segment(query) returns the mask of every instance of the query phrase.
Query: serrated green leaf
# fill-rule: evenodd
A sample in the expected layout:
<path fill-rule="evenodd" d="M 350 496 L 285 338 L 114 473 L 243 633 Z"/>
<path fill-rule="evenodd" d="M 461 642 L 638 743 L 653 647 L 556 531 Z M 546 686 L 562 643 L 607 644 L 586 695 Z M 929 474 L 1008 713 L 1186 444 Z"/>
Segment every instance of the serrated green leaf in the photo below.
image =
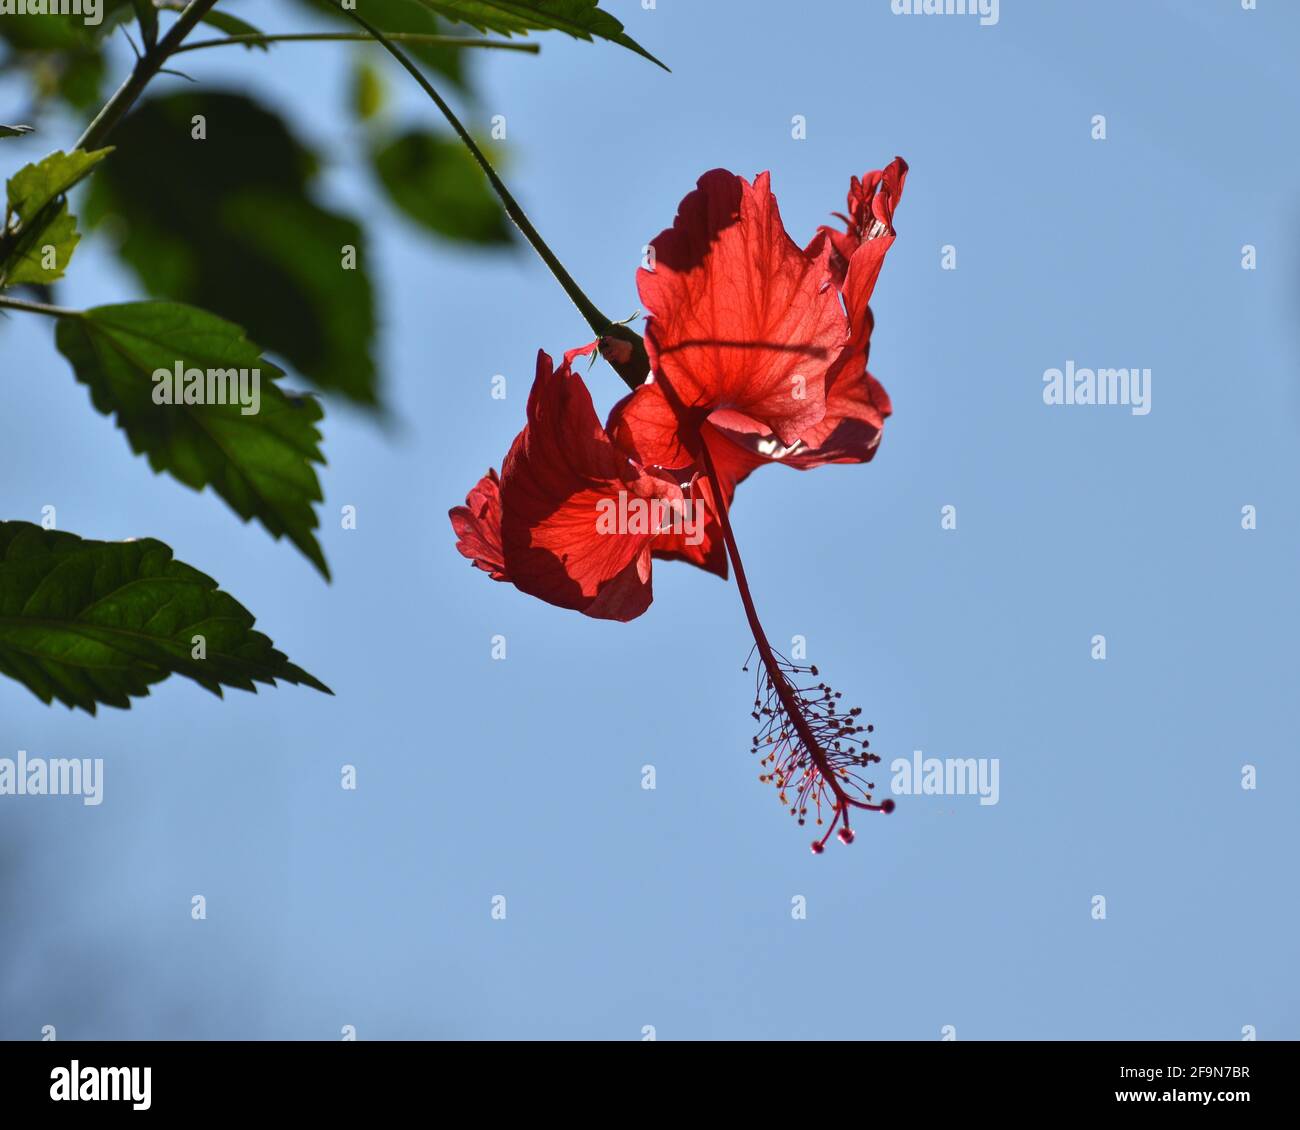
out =
<path fill-rule="evenodd" d="M 390 198 L 408 216 L 440 236 L 477 244 L 509 244 L 513 228 L 502 206 L 472 156 L 459 141 L 423 131 L 410 131 L 377 149 L 371 156 L 377 173 Z"/>
<path fill-rule="evenodd" d="M 61 198 L 96 166 L 112 149 L 89 152 L 76 150 L 68 154 L 59 151 L 21 169 L 8 180 L 6 185 L 8 211 L 17 221 L 16 226 L 0 233 L 0 287 L 21 283 L 49 283 L 63 276 L 79 238 L 75 220 Z M 54 250 L 54 266 L 45 267 L 47 247 Z"/>
<path fill-rule="evenodd" d="M 131 698 L 148 695 L 150 686 L 178 673 L 220 696 L 224 686 L 256 691 L 256 684 L 275 685 L 278 679 L 333 694 L 326 685 L 289 661 L 264 634 L 254 630 L 255 617 L 208 576 L 174 558 L 170 547 L 154 539 L 104 543 L 18 521 L 0 521 L 0 672 L 19 681 L 47 704 L 55 700 L 94 714 L 99 704 L 129 709 Z M 204 658 L 197 658 L 197 637 L 202 637 Z"/>
<path fill-rule="evenodd" d="M 62 278 L 80 238 L 75 219 L 63 203 L 50 221 L 44 224 L 38 236 L 23 240 L 9 259 L 0 280 L 0 285 L 6 286 L 20 284 L 47 284 Z M 54 266 L 46 268 L 47 249 L 52 249 Z"/>
<path fill-rule="evenodd" d="M 426 8 L 447 19 L 467 24 L 481 31 L 508 35 L 544 30 L 556 30 L 585 41 L 600 38 L 624 46 L 666 70 L 666 66 L 625 33 L 621 22 L 599 7 L 598 0 L 419 0 Z"/>
<path fill-rule="evenodd" d="M 315 200 L 316 156 L 292 135 L 282 119 L 246 97 L 232 93 L 204 92 L 173 95 L 145 102 L 117 128 L 114 158 L 93 178 L 82 215 L 91 225 L 111 213 L 124 237 L 118 251 L 150 293 L 196 305 L 240 325 L 265 348 L 281 355 L 318 386 L 370 406 L 379 402 L 372 351 L 376 320 L 362 232 L 357 222 L 325 208 Z M 203 115 L 207 138 L 197 141 L 191 137 L 193 116 Z M 180 190 L 161 170 L 184 170 L 184 191 Z M 344 247 L 355 248 L 355 269 L 346 266 Z"/>
<path fill-rule="evenodd" d="M 323 462 L 317 425 L 324 414 L 316 398 L 285 395 L 275 382 L 284 373 L 266 360 L 239 327 L 197 308 L 169 302 L 135 302 L 94 308 L 57 322 L 56 342 L 100 412 L 113 415 L 136 453 L 146 455 L 155 472 L 166 472 L 197 491 L 209 486 L 245 521 L 255 518 L 275 537 L 287 536 L 328 579 L 328 568 L 314 532 L 319 522 L 312 506 L 323 498 L 314 465 Z M 174 375 L 178 363 L 182 371 L 197 370 L 205 379 L 198 385 L 183 379 L 182 400 L 197 389 L 203 403 L 177 403 Z M 231 370 L 239 371 L 239 386 L 229 385 Z M 224 374 L 209 387 L 208 372 Z M 165 370 L 171 379 L 156 379 Z"/>
<path fill-rule="evenodd" d="M 89 152 L 74 149 L 70 154 L 58 151 L 47 156 L 39 162 L 25 166 L 7 180 L 7 197 L 9 208 L 25 221 L 29 221 L 50 201 L 67 192 L 89 173 L 112 149 L 107 148 Z"/>

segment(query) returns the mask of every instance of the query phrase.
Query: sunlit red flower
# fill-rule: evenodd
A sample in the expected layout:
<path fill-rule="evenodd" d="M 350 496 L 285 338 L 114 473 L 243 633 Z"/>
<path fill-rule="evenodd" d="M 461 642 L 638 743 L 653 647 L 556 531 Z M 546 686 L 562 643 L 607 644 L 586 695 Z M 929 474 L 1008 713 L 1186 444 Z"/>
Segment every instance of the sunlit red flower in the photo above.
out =
<path fill-rule="evenodd" d="M 469 494 L 465 504 L 449 512 L 461 552 L 496 580 L 509 581 L 526 593 L 593 617 L 627 621 L 643 613 L 652 600 L 650 548 L 655 531 L 635 527 L 598 532 L 597 519 L 604 504 L 619 505 L 620 498 L 660 502 L 663 508 L 681 507 L 682 491 L 672 480 L 647 473 L 611 441 L 597 418 L 586 384 L 572 370 L 573 358 L 593 352 L 595 344 L 567 353 L 559 370 L 545 353 L 539 353 L 535 381 L 528 400 L 527 423 L 506 455 L 500 476 L 491 469 Z"/>
<path fill-rule="evenodd" d="M 895 237 L 892 221 L 907 176 L 907 164 L 899 157 L 886 169 L 852 179 L 845 233 L 822 227 L 802 253 L 784 231 L 765 174 L 752 185 L 721 170 L 706 174 L 683 202 L 674 225 L 654 240 L 655 267 L 638 273 L 639 290 L 648 312 L 646 340 L 654 372 L 650 380 L 615 408 L 608 432 L 642 463 L 673 469 L 682 482 L 699 468 L 688 445 L 693 434 L 707 439 L 727 502 L 739 482 L 765 463 L 781 463 L 803 471 L 829 463 L 867 462 L 873 458 L 892 407 L 884 388 L 866 371 L 873 323 L 869 302 L 885 256 Z M 794 403 L 807 406 L 809 396 L 819 397 L 819 417 L 792 440 L 779 429 Z M 765 375 L 766 402 L 755 388 L 736 396 L 727 365 L 748 362 Z M 726 576 L 726 564 L 716 553 L 704 560 L 685 558 Z M 835 334 L 826 333 L 827 310 L 834 314 Z M 704 544 L 715 547 L 718 532 L 710 527 Z"/>
<path fill-rule="evenodd" d="M 812 849 L 820 853 L 832 832 L 852 843 L 851 809 L 892 812 L 893 800 L 876 803 L 865 772 L 875 761 L 858 708 L 846 710 L 814 667 L 795 665 L 771 647 L 758 617 L 728 514 L 737 484 L 763 463 L 782 463 L 803 470 L 829 463 L 869 462 L 877 450 L 891 401 L 866 368 L 873 325 L 869 302 L 894 233 L 893 218 L 907 175 L 901 157 L 885 169 L 851 180 L 844 232 L 823 226 L 803 250 L 786 234 L 766 173 L 749 182 L 721 169 L 705 174 L 681 204 L 674 224 L 653 241 L 654 267 L 638 272 L 638 287 L 647 312 L 645 343 L 652 371 L 648 380 L 617 405 L 603 428 L 571 360 L 599 343 L 568 353 L 558 371 L 542 353 L 524 427 L 505 459 L 500 477 L 490 471 L 451 514 L 461 552 L 493 577 L 556 604 L 602 618 L 632 620 L 651 603 L 651 557 L 685 560 L 725 577 L 732 565 L 759 659 L 753 751 L 761 756 L 762 773 L 797 820 L 826 827 Z M 619 514 L 649 512 L 653 519 L 599 530 L 596 515 L 617 506 Z M 605 340 L 599 346 L 607 352 L 622 344 Z"/>

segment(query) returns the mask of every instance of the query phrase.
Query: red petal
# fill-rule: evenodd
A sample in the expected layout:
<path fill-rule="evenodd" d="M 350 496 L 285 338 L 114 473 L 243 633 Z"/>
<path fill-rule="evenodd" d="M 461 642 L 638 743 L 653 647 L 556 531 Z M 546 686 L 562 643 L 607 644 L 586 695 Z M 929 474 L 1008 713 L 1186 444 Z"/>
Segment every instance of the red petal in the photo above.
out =
<path fill-rule="evenodd" d="M 652 556 L 658 559 L 683 561 L 715 574 L 725 580 L 728 576 L 728 562 L 721 526 L 717 518 L 709 482 L 704 478 L 695 478 L 697 469 L 690 467 L 672 475 L 673 480 L 694 485 L 682 489 L 690 505 L 689 520 L 681 529 L 664 532 L 655 538 L 652 544 Z"/>
<path fill-rule="evenodd" d="M 880 189 L 872 201 L 873 216 L 892 230 L 894 212 L 901 198 L 909 168 L 906 161 L 897 155 L 892 162 L 880 173 Z"/>
<path fill-rule="evenodd" d="M 834 386 L 848 373 L 859 379 L 867 366 L 874 319 L 869 303 L 886 254 L 895 237 L 891 235 L 862 243 L 851 259 L 841 288 L 851 328 L 850 339 L 828 375 L 828 403 L 827 416 L 831 414 L 829 399 Z M 817 442 L 809 437 L 814 434 L 825 435 L 825 419 L 803 436 L 806 442 Z"/>
<path fill-rule="evenodd" d="M 607 423 L 607 431 L 612 440 L 643 466 L 674 469 L 687 467 L 693 463 L 693 457 L 684 444 L 680 433 L 681 422 L 665 394 L 664 385 L 652 378 L 614 405 Z"/>
<path fill-rule="evenodd" d="M 845 220 L 847 230 L 843 232 L 824 226 L 819 229 L 804 253 L 814 258 L 829 246 L 829 269 L 836 286 L 843 289 L 850 264 L 862 249 L 875 244 L 867 259 L 871 266 L 864 264 L 859 267 L 859 298 L 863 307 L 869 299 L 885 255 L 894 238 L 893 216 L 901 198 L 908 171 L 907 162 L 897 156 L 885 169 L 866 173 L 861 180 L 852 177 L 847 199 L 849 215 L 839 217 Z M 850 321 L 854 312 L 850 306 Z"/>
<path fill-rule="evenodd" d="M 477 567 L 489 573 L 494 580 L 507 580 L 501 541 L 501 515 L 500 482 L 496 469 L 491 469 L 469 493 L 465 505 L 453 508 L 448 514 L 457 537 L 457 549 Z"/>
<path fill-rule="evenodd" d="M 649 548 L 655 534 L 647 522 L 643 529 L 618 518 L 656 499 L 681 502 L 681 490 L 640 470 L 612 443 L 599 422 L 583 380 L 571 371 L 568 360 L 556 371 L 547 355 L 539 352 L 536 380 L 529 398 L 527 426 L 515 440 L 502 468 L 501 489 L 503 558 L 509 577 L 519 589 L 552 603 L 600 618 L 629 620 L 643 613 L 652 600 Z"/>
<path fill-rule="evenodd" d="M 805 250 L 805 255 L 811 259 L 819 259 L 823 254 L 827 255 L 827 270 L 835 286 L 842 289 L 849 261 L 861 242 L 855 235 L 833 229 L 827 226 L 821 226 Z"/>
<path fill-rule="evenodd" d="M 863 242 L 852 255 L 843 284 L 843 293 L 852 332 L 852 349 L 865 352 L 866 341 L 871 333 L 869 304 L 886 255 L 896 239 L 894 235 L 885 235 Z"/>
<path fill-rule="evenodd" d="M 770 455 L 757 449 L 763 437 L 742 433 L 729 433 L 723 429 L 710 425 L 704 432 L 714 467 L 723 490 L 724 500 L 730 507 L 737 486 L 757 468 L 772 460 Z M 774 445 L 779 442 L 773 437 L 767 437 Z M 741 442 L 735 442 L 731 436 L 738 436 Z"/>
<path fill-rule="evenodd" d="M 822 422 L 806 433 L 802 442 L 792 447 L 782 445 L 776 436 L 737 432 L 724 428 L 709 428 L 710 452 L 728 493 L 755 468 L 766 463 L 777 463 L 805 470 L 831 463 L 858 463 L 871 461 L 878 448 L 885 420 L 893 411 L 888 396 L 879 383 L 863 369 L 855 378 L 841 376 L 828 392 L 827 413 Z"/>
<path fill-rule="evenodd" d="M 741 417 L 748 417 L 754 430 L 773 432 L 790 444 L 824 415 L 825 374 L 848 338 L 843 312 L 833 290 L 823 286 L 826 264 L 808 258 L 786 234 L 765 172 L 752 184 L 722 169 L 701 176 L 697 188 L 682 201 L 674 225 L 654 239 L 655 269 L 638 271 L 639 292 L 648 314 L 646 340 L 651 364 L 669 397 L 679 400 L 684 419 L 698 423 L 715 410 L 727 412 L 729 426 L 744 428 Z"/>
<path fill-rule="evenodd" d="M 851 230 L 856 229 L 858 239 L 867 239 L 874 224 L 882 225 L 888 234 L 893 234 L 893 215 L 901 198 L 908 172 L 908 164 L 900 157 L 896 157 L 886 168 L 864 174 L 862 180 L 852 178 L 847 200 Z"/>
<path fill-rule="evenodd" d="M 893 220 L 909 172 L 905 160 L 896 157 L 887 168 L 852 178 L 848 198 L 847 233 L 823 227 L 809 246 L 808 254 L 826 252 L 831 277 L 841 289 L 851 330 L 850 340 L 828 375 L 826 417 L 802 436 L 807 449 L 787 461 L 796 466 L 815 466 L 826 462 L 867 461 L 874 455 L 885 418 L 890 414 L 889 399 L 880 385 L 866 373 L 873 323 L 870 302 L 886 256 L 895 239 Z"/>
<path fill-rule="evenodd" d="M 870 461 L 878 449 L 885 420 L 892 412 L 891 402 L 883 387 L 864 369 L 856 378 L 839 377 L 829 390 L 827 415 L 822 422 L 805 436 L 805 446 L 783 461 L 800 469 L 809 469 L 829 463 L 857 463 Z"/>
<path fill-rule="evenodd" d="M 728 567 L 725 545 L 707 478 L 695 478 L 703 472 L 681 440 L 678 429 L 678 420 L 659 383 L 652 381 L 641 386 L 613 408 L 606 429 L 613 440 L 637 461 L 653 469 L 656 475 L 678 485 L 694 507 L 702 508 L 700 518 L 686 531 L 660 534 L 653 542 L 653 557 L 685 561 L 727 579 Z M 708 437 L 726 502 L 730 504 L 737 484 L 764 460 L 738 445 L 726 442 L 710 422 L 701 428 L 700 437 Z"/>

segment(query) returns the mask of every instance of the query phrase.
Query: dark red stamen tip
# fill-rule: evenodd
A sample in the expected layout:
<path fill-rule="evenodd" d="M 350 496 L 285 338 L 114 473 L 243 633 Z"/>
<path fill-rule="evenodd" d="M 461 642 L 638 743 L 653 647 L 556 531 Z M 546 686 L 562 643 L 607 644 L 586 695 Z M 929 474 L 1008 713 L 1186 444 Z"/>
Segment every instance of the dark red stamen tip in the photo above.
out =
<path fill-rule="evenodd" d="M 895 809 L 895 803 L 891 798 L 887 798 L 882 803 L 880 807 L 881 812 L 885 814 L 891 814 Z"/>

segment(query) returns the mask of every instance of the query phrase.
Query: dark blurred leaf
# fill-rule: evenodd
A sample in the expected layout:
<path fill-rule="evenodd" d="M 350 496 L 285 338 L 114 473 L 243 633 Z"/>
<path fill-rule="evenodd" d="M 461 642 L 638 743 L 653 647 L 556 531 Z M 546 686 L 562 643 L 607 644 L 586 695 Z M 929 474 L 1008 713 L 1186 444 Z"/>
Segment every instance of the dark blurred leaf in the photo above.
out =
<path fill-rule="evenodd" d="M 365 0 L 357 9 L 367 21 L 382 31 L 431 34 L 465 34 L 442 24 L 432 12 L 421 6 L 420 0 Z M 402 49 L 463 89 L 468 89 L 469 51 L 459 48 L 435 45 L 406 43 Z M 319 0 L 302 0 L 303 7 L 315 14 L 331 14 L 351 31 L 359 31 L 358 25 L 332 4 L 321 4 Z"/>
<path fill-rule="evenodd" d="M 5 125 L 0 125 L 0 138 L 6 137 L 21 136 L 33 132 L 33 127 L 26 125 L 19 125 L 15 126 Z"/>
<path fill-rule="evenodd" d="M 478 244 L 503 244 L 511 241 L 512 225 L 486 179 L 468 151 L 458 140 L 421 131 L 410 131 L 375 151 L 372 156 L 376 172 L 392 200 L 406 215 L 441 236 Z"/>
<path fill-rule="evenodd" d="M 14 47 L 22 49 L 42 50 L 65 49 L 90 45 L 98 40 L 95 26 L 88 25 L 81 19 L 43 13 L 24 13 L 23 18 L 6 18 L 0 21 L 0 37 Z"/>
<path fill-rule="evenodd" d="M 7 210 L 11 218 L 11 228 L 0 233 L 0 287 L 23 283 L 38 284 L 51 282 L 62 277 L 80 237 L 74 219 L 61 198 L 112 150 L 108 148 L 91 152 L 75 150 L 71 153 L 56 152 L 36 163 L 25 166 L 7 181 Z M 53 266 L 46 266 L 46 248 L 53 248 Z"/>
<path fill-rule="evenodd" d="M 185 676 L 221 697 L 223 686 L 255 691 L 257 683 L 274 686 L 277 679 L 331 693 L 328 687 L 288 660 L 265 635 L 254 630 L 255 617 L 206 575 L 174 559 L 171 548 L 155 539 L 103 543 L 23 522 L 0 522 L 0 672 L 22 683 L 45 703 L 56 700 L 94 714 L 99 703 L 129 709 L 131 698 L 149 695 L 149 687 L 175 673 Z M 203 638 L 206 658 L 195 658 L 197 635 Z"/>
<path fill-rule="evenodd" d="M 312 507 L 322 496 L 313 463 L 323 463 L 317 426 L 323 414 L 315 397 L 286 396 L 274 382 L 284 373 L 265 360 L 239 327 L 196 308 L 169 302 L 138 302 L 95 308 L 57 322 L 57 347 L 72 364 L 78 380 L 89 387 L 95 408 L 114 417 L 137 454 L 146 454 L 155 472 L 165 472 L 198 491 L 209 485 L 245 521 L 256 517 L 274 537 L 287 536 L 328 579 L 328 568 L 313 531 L 319 523 Z M 166 398 L 174 383 L 154 380 L 157 370 L 172 373 L 179 362 L 183 370 L 245 370 L 258 373 L 256 412 L 244 413 L 242 404 L 226 390 L 226 403 L 183 404 Z"/>
<path fill-rule="evenodd" d="M 312 190 L 317 161 L 279 117 L 242 95 L 212 92 L 178 94 L 143 103 L 115 132 L 115 158 L 93 179 L 83 214 L 92 223 L 112 212 L 124 232 L 120 252 L 152 294 L 197 305 L 240 325 L 265 348 L 281 355 L 319 386 L 368 405 L 377 403 L 375 366 L 370 353 L 376 326 L 361 227 L 317 203 Z M 193 116 L 206 119 L 206 140 L 191 139 Z M 345 246 L 355 248 L 355 269 L 343 268 Z"/>
<path fill-rule="evenodd" d="M 84 51 L 63 53 L 50 58 L 42 58 L 33 71 L 36 82 L 37 98 L 58 98 L 76 110 L 89 114 L 101 105 L 106 69 L 104 60 L 99 50 L 89 49 Z"/>
<path fill-rule="evenodd" d="M 37 102 L 56 96 L 78 110 L 88 110 L 98 103 L 104 68 L 100 47 L 107 35 L 132 12 L 132 0 L 104 0 L 101 23 L 90 26 L 80 17 L 28 12 L 20 18 L 0 18 L 0 40 L 12 50 L 4 70 L 26 71 L 32 86 L 31 95 Z"/>
<path fill-rule="evenodd" d="M 557 30 L 584 41 L 600 38 L 622 45 L 667 70 L 666 66 L 624 32 L 622 23 L 598 7 L 598 0 L 419 0 L 426 8 L 450 20 L 461 22 L 483 31 L 508 35 L 539 30 Z M 387 30 L 371 17 L 367 8 L 367 19 L 383 30 Z"/>

